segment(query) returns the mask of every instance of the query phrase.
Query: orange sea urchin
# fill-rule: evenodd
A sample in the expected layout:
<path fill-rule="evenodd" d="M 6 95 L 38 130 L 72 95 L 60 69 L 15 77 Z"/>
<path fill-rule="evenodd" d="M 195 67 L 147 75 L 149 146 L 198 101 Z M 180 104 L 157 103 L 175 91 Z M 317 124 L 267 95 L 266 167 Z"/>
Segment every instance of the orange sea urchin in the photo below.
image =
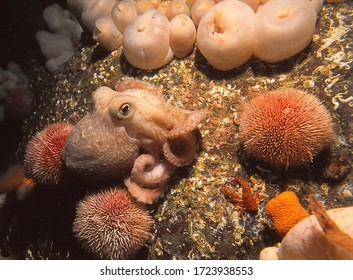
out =
<path fill-rule="evenodd" d="M 76 217 L 73 226 L 73 231 L 75 236 L 85 249 L 97 257 L 104 259 L 126 259 L 134 256 L 147 240 L 150 235 L 149 230 L 153 221 L 143 205 L 132 198 L 127 191 L 119 189 L 110 189 L 97 194 L 89 195 L 80 202 L 76 210 Z"/>
<path fill-rule="evenodd" d="M 245 150 L 257 158 L 278 168 L 285 168 L 302 165 L 307 162 L 311 162 L 316 154 L 321 151 L 323 147 L 329 143 L 333 135 L 333 124 L 331 116 L 326 109 L 315 96 L 295 89 L 280 89 L 275 91 L 262 94 L 252 100 L 245 106 L 241 117 L 239 131 L 241 141 L 244 145 Z"/>

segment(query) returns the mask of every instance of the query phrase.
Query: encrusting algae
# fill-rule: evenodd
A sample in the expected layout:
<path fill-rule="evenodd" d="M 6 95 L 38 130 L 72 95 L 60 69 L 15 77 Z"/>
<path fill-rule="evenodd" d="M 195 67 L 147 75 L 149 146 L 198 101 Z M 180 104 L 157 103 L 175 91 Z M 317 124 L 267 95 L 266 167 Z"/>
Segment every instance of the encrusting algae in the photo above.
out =
<path fill-rule="evenodd" d="M 297 197 L 294 192 L 289 191 L 285 191 L 269 201 L 266 205 L 265 209 L 266 213 L 272 221 L 275 227 L 276 232 L 283 238 L 289 231 L 292 228 L 299 222 L 310 215 L 308 213 L 301 205 Z"/>

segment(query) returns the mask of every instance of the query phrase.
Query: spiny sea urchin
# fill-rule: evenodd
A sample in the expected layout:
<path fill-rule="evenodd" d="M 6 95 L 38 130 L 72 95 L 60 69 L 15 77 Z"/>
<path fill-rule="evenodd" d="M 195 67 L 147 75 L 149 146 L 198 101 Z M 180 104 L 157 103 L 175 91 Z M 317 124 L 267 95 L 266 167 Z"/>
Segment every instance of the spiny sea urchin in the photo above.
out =
<path fill-rule="evenodd" d="M 74 125 L 67 123 L 54 123 L 38 133 L 29 141 L 26 148 L 24 164 L 27 176 L 39 183 L 50 184 L 58 184 L 61 178 L 62 166 L 62 162 L 60 157 L 61 151 Z"/>
<path fill-rule="evenodd" d="M 257 158 L 278 168 L 285 168 L 302 165 L 306 162 L 311 162 L 316 154 L 321 151 L 323 147 L 329 143 L 333 135 L 333 125 L 332 118 L 327 110 L 315 96 L 295 89 L 279 89 L 275 91 L 262 94 L 250 101 L 245 107 L 241 117 L 239 131 L 240 140 L 244 145 L 245 150 Z"/>
<path fill-rule="evenodd" d="M 150 235 L 149 230 L 153 222 L 144 205 L 134 200 L 127 191 L 120 189 L 108 189 L 96 194 L 86 196 L 78 205 L 76 212 L 76 217 L 73 226 L 74 235 L 84 248 L 95 256 L 104 259 L 126 259 L 134 256 L 147 240 Z"/>

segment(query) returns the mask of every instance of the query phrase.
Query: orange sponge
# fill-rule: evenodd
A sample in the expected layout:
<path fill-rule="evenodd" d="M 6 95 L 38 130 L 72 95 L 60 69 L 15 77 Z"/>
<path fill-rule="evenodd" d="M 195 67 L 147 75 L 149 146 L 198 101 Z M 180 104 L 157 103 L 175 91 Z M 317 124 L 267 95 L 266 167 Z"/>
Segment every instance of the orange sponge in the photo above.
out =
<path fill-rule="evenodd" d="M 308 212 L 301 206 L 297 197 L 294 192 L 289 191 L 285 191 L 269 201 L 266 205 L 265 211 L 272 221 L 278 234 L 282 237 L 286 235 L 288 231 L 300 221 L 309 216 Z"/>

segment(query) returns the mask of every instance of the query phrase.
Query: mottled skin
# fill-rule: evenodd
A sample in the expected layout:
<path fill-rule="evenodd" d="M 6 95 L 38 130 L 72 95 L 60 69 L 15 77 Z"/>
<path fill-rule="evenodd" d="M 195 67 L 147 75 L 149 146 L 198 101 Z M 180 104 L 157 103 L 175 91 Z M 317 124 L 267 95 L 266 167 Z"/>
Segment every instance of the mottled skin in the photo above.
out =
<path fill-rule="evenodd" d="M 98 88 L 93 96 L 94 111 L 79 121 L 71 133 L 63 149 L 62 158 L 68 170 L 101 181 L 106 181 L 124 178 L 125 183 L 130 191 L 137 199 L 146 203 L 154 203 L 164 191 L 166 182 L 176 168 L 190 163 L 197 155 L 198 147 L 196 138 L 192 133 L 200 122 L 204 120 L 206 113 L 199 111 L 190 111 L 174 107 L 166 103 L 160 90 L 150 84 L 135 80 L 120 81 L 115 87 L 116 91 L 106 87 Z"/>
<path fill-rule="evenodd" d="M 93 112 L 80 120 L 74 127 L 67 140 L 61 154 L 61 158 L 65 164 L 66 169 L 87 178 L 99 181 L 108 181 L 120 178 L 125 175 L 129 174 L 135 160 L 138 156 L 139 149 L 137 140 L 132 138 L 127 135 L 123 127 L 116 127 L 110 122 L 104 122 L 99 114 Z"/>

